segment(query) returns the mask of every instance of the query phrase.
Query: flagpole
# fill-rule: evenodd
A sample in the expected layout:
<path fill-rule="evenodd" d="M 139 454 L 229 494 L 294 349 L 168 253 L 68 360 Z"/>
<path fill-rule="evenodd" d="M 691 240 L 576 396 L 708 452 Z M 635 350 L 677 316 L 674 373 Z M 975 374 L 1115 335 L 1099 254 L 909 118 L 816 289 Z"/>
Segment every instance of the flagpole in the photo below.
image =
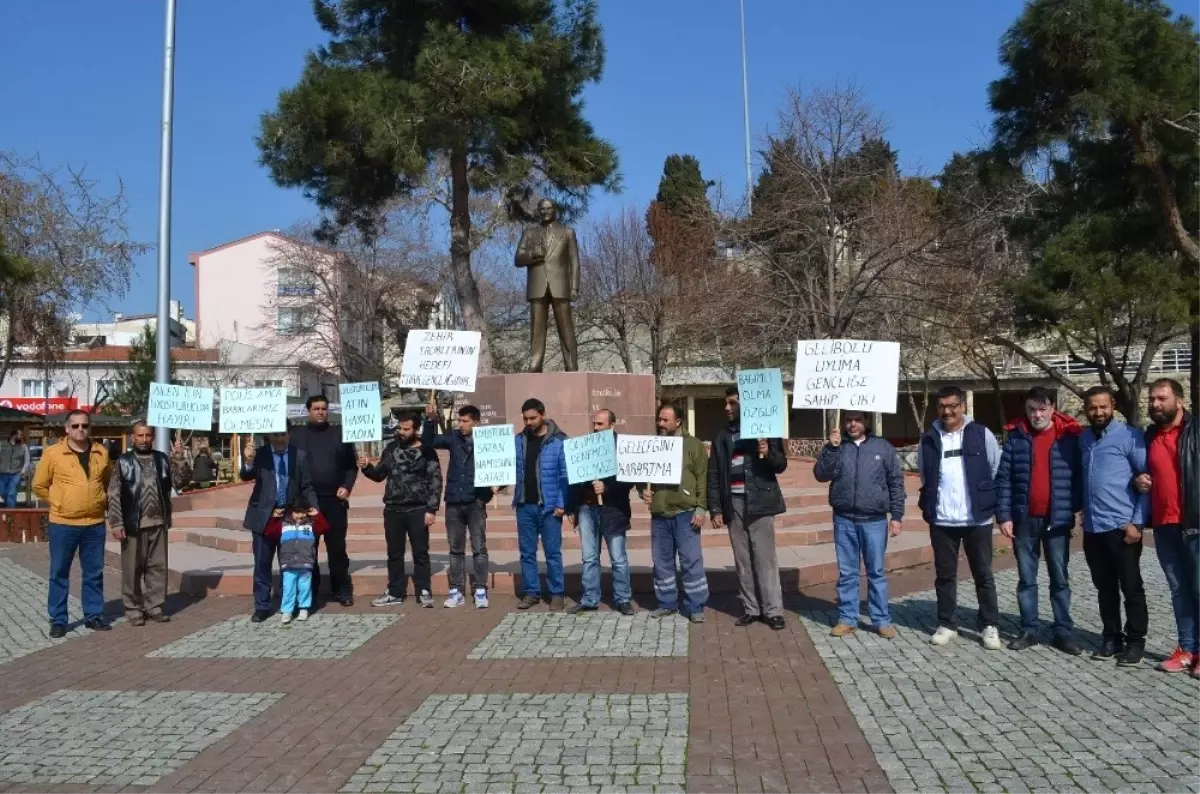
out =
<path fill-rule="evenodd" d="M 155 380 L 161 383 L 169 383 L 169 362 L 171 333 L 169 312 L 170 304 L 170 241 L 172 158 L 172 122 L 173 118 L 176 0 L 166 0 L 166 12 L 161 124 L 159 204 L 159 221 L 157 251 L 157 304 Z M 155 442 L 157 450 L 167 452 L 170 446 L 169 431 L 167 427 L 157 427 Z"/>

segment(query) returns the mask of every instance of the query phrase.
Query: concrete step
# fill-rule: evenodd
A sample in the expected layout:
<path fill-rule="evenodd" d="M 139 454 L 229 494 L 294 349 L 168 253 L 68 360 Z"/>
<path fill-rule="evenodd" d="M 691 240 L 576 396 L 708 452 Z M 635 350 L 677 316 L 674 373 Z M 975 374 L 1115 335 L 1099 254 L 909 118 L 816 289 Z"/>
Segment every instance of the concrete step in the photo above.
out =
<path fill-rule="evenodd" d="M 181 592 L 197 596 L 209 594 L 252 595 L 253 558 L 250 553 L 226 551 L 186 542 L 172 542 L 169 546 L 169 565 L 172 583 L 177 583 Z M 833 581 L 837 578 L 836 555 L 831 543 L 817 545 L 778 547 L 778 557 L 784 589 L 789 591 Z M 386 557 L 378 553 L 355 555 L 350 561 L 356 594 L 361 599 L 372 597 L 387 588 Z M 890 540 L 886 563 L 888 571 L 931 562 L 932 556 L 926 532 L 912 531 Z M 490 553 L 490 589 L 497 595 L 517 595 L 523 592 L 517 551 L 498 550 Z M 737 589 L 732 550 L 727 548 L 705 548 L 704 557 L 711 592 L 734 593 Z M 629 551 L 634 593 L 652 594 L 653 586 L 650 548 L 634 548 Z M 434 552 L 431 556 L 434 595 L 445 595 L 448 590 L 448 555 Z M 580 559 L 577 552 L 568 551 L 564 556 L 568 595 L 580 593 Z M 118 543 L 109 543 L 106 548 L 109 565 L 119 565 L 120 547 Z M 610 590 L 607 555 L 602 557 L 606 598 Z M 322 570 L 327 571 L 323 551 L 321 555 Z M 322 587 L 327 589 L 328 577 L 322 576 Z M 406 569 L 411 575 L 411 556 Z"/>

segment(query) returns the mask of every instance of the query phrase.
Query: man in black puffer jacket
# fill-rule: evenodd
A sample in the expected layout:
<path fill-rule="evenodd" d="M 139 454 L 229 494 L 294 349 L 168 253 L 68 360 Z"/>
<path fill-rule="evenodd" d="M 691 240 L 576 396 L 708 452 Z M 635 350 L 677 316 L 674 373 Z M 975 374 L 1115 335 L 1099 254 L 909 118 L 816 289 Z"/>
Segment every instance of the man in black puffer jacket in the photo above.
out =
<path fill-rule="evenodd" d="M 880 636 L 890 639 L 897 635 L 890 618 L 884 562 L 888 538 L 899 534 L 905 506 L 904 476 L 894 446 L 868 431 L 865 413 L 847 410 L 843 415 L 843 426 L 850 443 L 843 443 L 841 430 L 833 429 L 813 468 L 817 481 L 831 483 L 829 501 L 833 510 L 835 548 L 839 572 L 836 589 L 839 603 L 839 618 L 831 633 L 836 637 L 847 636 L 857 628 L 859 615 L 859 559 L 864 561 L 868 579 L 868 615 Z"/>

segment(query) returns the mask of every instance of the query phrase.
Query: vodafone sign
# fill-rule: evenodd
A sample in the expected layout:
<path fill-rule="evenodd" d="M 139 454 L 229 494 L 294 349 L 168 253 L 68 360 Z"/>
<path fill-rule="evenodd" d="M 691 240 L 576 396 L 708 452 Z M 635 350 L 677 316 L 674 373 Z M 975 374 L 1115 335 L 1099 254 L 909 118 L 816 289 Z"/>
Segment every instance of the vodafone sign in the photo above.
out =
<path fill-rule="evenodd" d="M 78 397 L 60 397 L 47 399 L 40 397 L 0 397 L 0 408 L 11 408 L 41 415 L 46 414 L 48 407 L 50 415 L 78 409 Z"/>

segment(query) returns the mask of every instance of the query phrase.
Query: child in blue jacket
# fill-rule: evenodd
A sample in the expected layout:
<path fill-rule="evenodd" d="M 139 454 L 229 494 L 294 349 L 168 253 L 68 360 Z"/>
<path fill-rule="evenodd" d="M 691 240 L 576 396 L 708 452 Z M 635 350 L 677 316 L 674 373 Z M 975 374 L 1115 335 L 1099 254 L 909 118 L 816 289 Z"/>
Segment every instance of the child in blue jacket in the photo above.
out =
<path fill-rule="evenodd" d="M 298 497 L 288 508 L 276 509 L 264 533 L 265 537 L 277 540 L 282 589 L 282 597 L 280 611 L 282 625 L 290 624 L 296 611 L 299 606 L 298 620 L 306 621 L 313 602 L 312 583 L 313 571 L 317 563 L 317 543 L 316 538 L 324 534 L 328 527 L 324 518 L 318 513 L 311 513 L 302 495 Z"/>

